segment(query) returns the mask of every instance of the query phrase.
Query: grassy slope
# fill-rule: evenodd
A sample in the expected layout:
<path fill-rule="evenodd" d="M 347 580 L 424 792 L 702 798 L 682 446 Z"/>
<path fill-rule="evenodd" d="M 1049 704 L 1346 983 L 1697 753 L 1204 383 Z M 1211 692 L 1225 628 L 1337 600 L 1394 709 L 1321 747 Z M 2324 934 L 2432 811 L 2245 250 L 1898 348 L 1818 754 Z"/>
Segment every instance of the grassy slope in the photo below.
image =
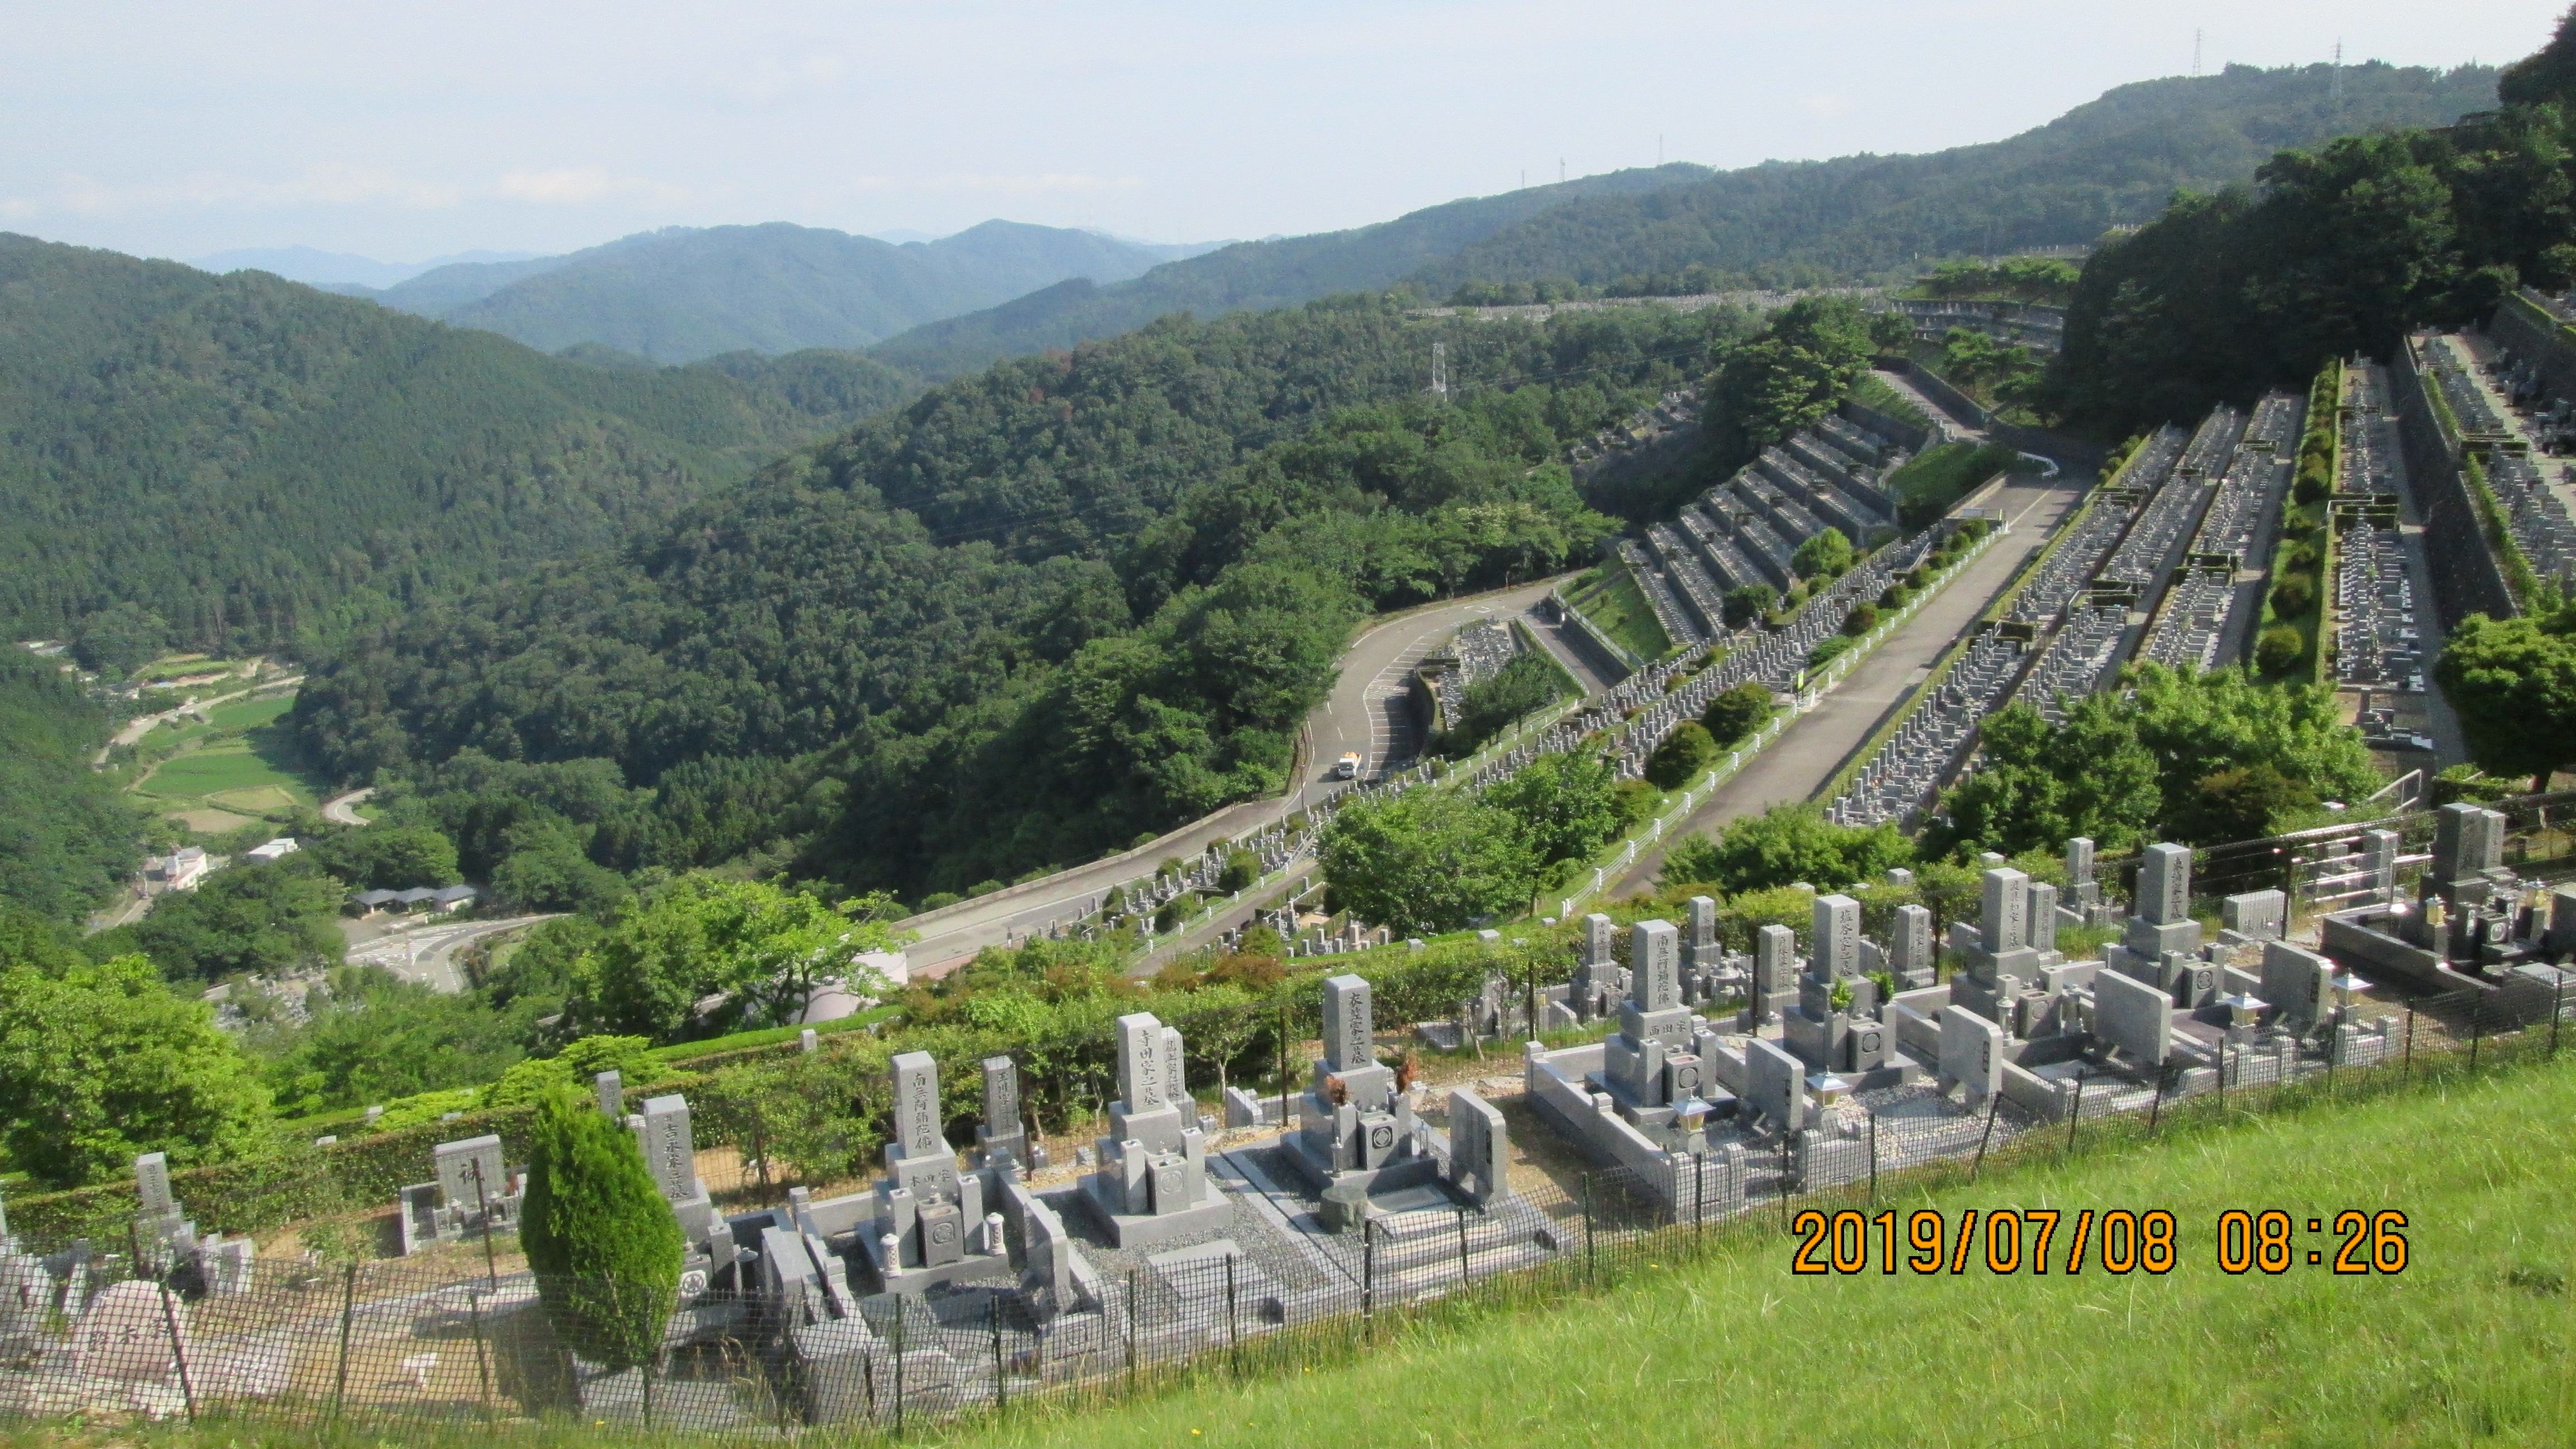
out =
<path fill-rule="evenodd" d="M 2569 1159 L 2562 1123 L 2576 1108 L 2576 1062 L 2444 1092 L 2238 1124 L 2110 1156 L 2039 1166 L 1931 1197 L 1932 1207 L 2168 1207 L 2183 1223 L 2181 1264 L 2168 1276 L 1996 1277 L 1977 1265 L 1966 1276 L 1803 1278 L 1788 1273 L 1791 1239 L 1761 1233 L 1735 1240 L 1702 1264 L 1634 1277 L 1600 1298 L 1416 1329 L 1363 1361 L 1240 1388 L 1204 1387 L 1106 1414 L 1020 1423 L 948 1442 L 1019 1445 L 1336 1443 L 1354 1439 L 1490 1446 L 1598 1441 L 1838 1444 L 2099 1443 L 2422 1443 L 2555 1438 L 2576 1408 L 2576 1379 L 2564 1371 L 2576 1318 L 2565 1290 L 2576 1207 L 2563 1190 Z M 2315 1213 L 2395 1207 L 2409 1214 L 2412 1265 L 2398 1278 L 2340 1278 L 2302 1266 L 2279 1278 L 2225 1276 L 2213 1266 L 2211 1223 L 2238 1206 Z"/>
<path fill-rule="evenodd" d="M 1602 582 L 1588 592 L 1571 597 L 1569 601 L 1607 635 L 1650 661 L 1659 659 L 1674 647 L 1641 589 L 1624 567 L 1607 572 Z"/>

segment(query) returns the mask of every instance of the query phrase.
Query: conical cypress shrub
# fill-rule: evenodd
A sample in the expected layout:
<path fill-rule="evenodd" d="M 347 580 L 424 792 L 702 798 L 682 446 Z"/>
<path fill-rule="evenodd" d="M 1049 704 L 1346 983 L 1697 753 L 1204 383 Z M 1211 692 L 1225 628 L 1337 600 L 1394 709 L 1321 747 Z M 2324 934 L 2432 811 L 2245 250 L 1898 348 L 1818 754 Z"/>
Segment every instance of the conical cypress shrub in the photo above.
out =
<path fill-rule="evenodd" d="M 631 1133 L 573 1092 L 559 1092 L 544 1100 L 537 1119 L 520 1236 L 549 1320 L 560 1340 L 580 1357 L 619 1370 L 652 1360 L 675 1305 L 684 1245 L 677 1219 L 657 1191 Z"/>

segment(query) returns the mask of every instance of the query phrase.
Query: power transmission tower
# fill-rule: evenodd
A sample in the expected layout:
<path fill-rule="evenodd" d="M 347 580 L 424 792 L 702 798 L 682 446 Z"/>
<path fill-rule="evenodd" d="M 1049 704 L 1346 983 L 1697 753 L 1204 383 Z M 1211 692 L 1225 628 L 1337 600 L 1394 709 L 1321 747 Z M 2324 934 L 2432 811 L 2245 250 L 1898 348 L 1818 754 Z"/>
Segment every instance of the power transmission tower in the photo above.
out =
<path fill-rule="evenodd" d="M 2339 38 L 2334 47 L 2332 67 L 2330 73 L 2330 102 L 2339 106 L 2341 90 L 2341 55 L 2343 47 Z"/>
<path fill-rule="evenodd" d="M 1432 351 L 1432 380 L 1429 390 L 1438 402 L 1445 404 L 1448 399 L 1450 387 L 1446 362 L 1445 343 L 1434 341 Z"/>
<path fill-rule="evenodd" d="M 2191 75 L 2196 78 L 2202 74 L 2202 50 L 2203 30 L 2196 27 L 2194 37 L 2194 49 Z"/>

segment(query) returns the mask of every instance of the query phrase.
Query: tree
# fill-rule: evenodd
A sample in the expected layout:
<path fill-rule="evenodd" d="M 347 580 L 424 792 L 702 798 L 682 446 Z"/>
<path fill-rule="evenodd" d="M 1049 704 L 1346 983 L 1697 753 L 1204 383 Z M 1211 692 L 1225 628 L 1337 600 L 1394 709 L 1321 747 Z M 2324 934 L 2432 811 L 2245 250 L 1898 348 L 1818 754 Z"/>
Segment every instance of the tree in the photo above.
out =
<path fill-rule="evenodd" d="M 682 1035 L 699 1016 L 698 1003 L 714 996 L 724 1000 L 708 1014 L 716 1025 L 790 1023 L 801 1013 L 819 981 L 846 977 L 855 992 L 881 995 L 890 988 L 874 971 L 856 965 L 857 956 L 895 944 L 886 918 L 896 910 L 889 898 L 874 895 L 830 905 L 808 894 L 763 883 L 692 874 L 669 883 L 615 922 L 601 941 L 577 958 L 567 1020 L 585 1033 L 635 1035 L 666 1042 Z"/>
<path fill-rule="evenodd" d="M 1703 711 L 1701 722 L 1716 747 L 1730 749 L 1769 723 L 1776 708 L 1774 696 L 1769 686 L 1757 680 L 1748 680 L 1718 694 Z"/>
<path fill-rule="evenodd" d="M 1728 629 L 1741 629 L 1767 614 L 1778 596 L 1768 584 L 1748 584 L 1729 590 L 1722 600 L 1722 621 Z"/>
<path fill-rule="evenodd" d="M 541 1105 L 534 1125 L 527 1189 L 522 1209 L 521 1240 L 550 1324 L 561 1342 L 576 1355 L 615 1370 L 651 1363 L 658 1355 L 669 1314 L 674 1312 L 684 1244 L 678 1221 L 658 1191 L 629 1131 L 575 1091 L 552 1094 Z"/>
<path fill-rule="evenodd" d="M 6 1120 L 4 1140 L 11 1164 L 52 1186 L 71 1187 L 123 1175 L 139 1152 L 164 1151 L 176 1167 L 213 1163 L 254 1153 L 265 1146 L 271 1098 L 232 1037 L 215 1026 L 210 1006 L 168 991 L 147 959 L 129 954 L 98 965 L 71 965 L 57 971 L 23 964 L 0 972 L 0 1117 Z"/>
<path fill-rule="evenodd" d="M 347 947 L 336 922 L 345 892 L 316 860 L 299 851 L 272 862 L 233 866 L 209 875 L 195 890 L 162 895 L 132 932 L 136 944 L 169 976 L 214 979 L 241 973 L 277 974 L 340 962 Z"/>
<path fill-rule="evenodd" d="M 1499 808 L 1519 823 L 1521 836 L 1542 864 L 1587 857 L 1615 838 L 1621 829 L 1616 762 L 1597 749 L 1579 748 L 1544 755 L 1485 792 L 1486 803 Z"/>
<path fill-rule="evenodd" d="M 2543 617 L 2500 620 L 2472 614 L 2451 632 L 2434 673 L 2458 715 L 2472 760 L 2492 774 L 2529 777 L 2535 792 L 2547 790 L 2549 775 L 2576 765 L 2576 605 L 2560 605 Z"/>
<path fill-rule="evenodd" d="M 1826 891 L 1874 878 L 1914 858 L 1912 846 L 1891 822 L 1868 828 L 1832 825 L 1813 804 L 1782 804 L 1728 823 L 1717 836 L 1692 836 L 1668 850 L 1661 876 L 1669 883 L 1710 883 L 1732 892 L 1761 890 L 1804 882 Z"/>
<path fill-rule="evenodd" d="M 2265 838 L 2285 829 L 2290 818 L 2318 807 L 2318 798 L 2302 784 L 2289 779 L 2267 762 L 2219 771 L 2199 780 L 2175 817 L 2175 834 L 2193 842 L 2223 842 Z"/>
<path fill-rule="evenodd" d="M 1342 807 L 1326 830 L 1320 857 L 1336 895 L 1361 919 L 1408 932 L 1432 933 L 1454 930 L 1526 902 L 1536 861 L 1517 815 L 1454 790 L 1428 788 L 1377 801 L 1356 800 Z"/>
<path fill-rule="evenodd" d="M 1228 852 L 1216 882 L 1217 890 L 1232 893 L 1248 888 L 1259 878 L 1261 871 L 1259 858 L 1254 852 L 1244 849 L 1235 849 Z"/>
<path fill-rule="evenodd" d="M 1491 676 L 1467 686 L 1459 714 L 1439 740 L 1440 753 L 1462 758 L 1518 720 L 1545 707 L 1570 691 L 1562 671 L 1541 653 L 1527 652 L 1515 656 Z"/>
<path fill-rule="evenodd" d="M 343 830 L 316 844 L 311 850 L 326 870 L 354 889 L 402 890 L 417 887 L 442 887 L 460 881 L 456 846 L 443 833 L 428 825 L 397 825 L 381 823 L 364 828 Z"/>
<path fill-rule="evenodd" d="M 1801 578 L 1809 580 L 1836 577 L 1849 569 L 1853 561 L 1853 550 L 1850 540 L 1837 528 L 1831 526 L 1799 543 L 1792 556 L 1792 566 Z"/>
<path fill-rule="evenodd" d="M 1708 729 L 1697 722 L 1685 720 L 1650 756 L 1645 767 L 1645 778 L 1662 790 L 1678 789 L 1706 766 L 1719 750 Z"/>
<path fill-rule="evenodd" d="M 166 652 L 170 638 L 169 624 L 159 615 L 131 602 L 121 602 L 82 618 L 70 644 L 74 659 L 84 667 L 119 680 Z"/>

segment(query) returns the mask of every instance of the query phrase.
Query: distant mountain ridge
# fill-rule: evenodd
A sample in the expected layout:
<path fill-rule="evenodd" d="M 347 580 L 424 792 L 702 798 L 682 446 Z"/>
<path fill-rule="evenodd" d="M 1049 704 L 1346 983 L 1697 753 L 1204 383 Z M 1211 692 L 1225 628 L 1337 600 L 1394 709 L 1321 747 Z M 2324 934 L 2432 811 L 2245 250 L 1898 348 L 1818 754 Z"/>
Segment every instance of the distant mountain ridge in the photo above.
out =
<path fill-rule="evenodd" d="M 996 359 L 1119 334 L 1172 311 L 1211 313 L 1287 305 L 1342 291 L 1403 286 L 1442 300 L 1463 282 L 1568 279 L 1596 285 L 1698 265 L 1746 286 L 1810 283 L 1910 267 L 1917 258 L 2088 243 L 2109 227 L 2151 220 L 2175 189 L 2209 190 L 2246 181 L 2271 152 L 2373 127 L 2439 125 L 2494 104 L 2495 70 L 2471 65 L 2448 71 L 2371 64 L 2265 70 L 2233 65 L 2217 76 L 2152 80 L 2116 88 L 2045 125 L 2004 140 L 1931 153 L 1768 164 L 1724 172 L 1682 163 L 1453 202 L 1352 231 L 1240 244 L 1108 285 L 1071 280 L 987 310 L 931 322 L 870 349 L 880 359 L 932 379 L 965 375 Z"/>
<path fill-rule="evenodd" d="M 515 261 L 533 257 L 532 253 L 477 250 L 412 263 L 386 262 L 355 254 L 330 252 L 308 246 L 242 248 L 184 259 L 189 265 L 217 274 L 256 269 L 327 290 L 353 290 L 362 294 L 394 286 L 418 275 L 451 265 Z"/>
<path fill-rule="evenodd" d="M 936 319 L 989 306 L 1073 278 L 1119 281 L 1201 248 L 1132 242 L 1092 232 L 995 220 L 934 241 L 898 243 L 782 222 L 706 228 L 665 228 L 561 256 L 440 267 L 368 296 L 390 307 L 503 334 L 547 352 L 593 343 L 674 365 L 742 349 L 777 354 L 812 348 L 855 349 Z"/>
<path fill-rule="evenodd" d="M 439 324 L 251 271 L 216 277 L 190 267 L 0 234 L 0 519 L 0 625 L 10 638 L 63 637 L 88 613 L 129 601 L 167 619 L 173 641 L 197 648 L 299 648 L 340 636 L 474 582 L 509 577 L 540 560 L 611 543 L 785 451 L 895 405 L 916 390 L 908 380 L 860 354 L 822 351 L 713 358 L 699 367 L 627 370 L 544 356 L 505 338 Z"/>

